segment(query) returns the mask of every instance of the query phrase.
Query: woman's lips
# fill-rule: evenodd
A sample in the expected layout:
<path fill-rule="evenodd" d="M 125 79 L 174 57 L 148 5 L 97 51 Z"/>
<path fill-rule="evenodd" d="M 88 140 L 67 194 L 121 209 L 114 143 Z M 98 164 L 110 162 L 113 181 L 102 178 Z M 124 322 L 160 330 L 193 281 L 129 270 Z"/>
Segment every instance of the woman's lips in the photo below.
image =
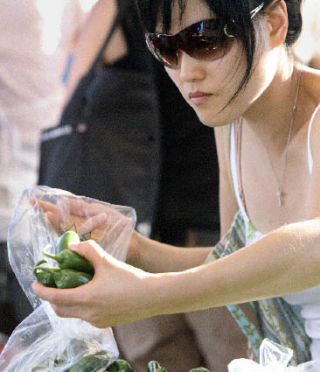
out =
<path fill-rule="evenodd" d="M 196 92 L 192 92 L 189 94 L 189 98 L 194 105 L 200 105 L 208 101 L 212 95 L 211 93 L 200 92 L 198 91 Z"/>

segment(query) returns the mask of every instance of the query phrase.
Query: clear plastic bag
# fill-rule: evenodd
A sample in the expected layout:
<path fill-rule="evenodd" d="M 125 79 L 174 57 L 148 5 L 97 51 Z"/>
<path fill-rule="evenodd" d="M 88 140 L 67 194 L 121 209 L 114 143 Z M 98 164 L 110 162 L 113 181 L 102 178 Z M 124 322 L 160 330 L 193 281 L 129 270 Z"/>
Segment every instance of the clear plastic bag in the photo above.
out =
<path fill-rule="evenodd" d="M 31 286 L 35 278 L 33 272 L 34 265 L 40 260 L 44 258 L 42 252 L 44 248 L 49 252 L 54 253 L 57 239 L 61 233 L 53 225 L 39 207 L 39 201 L 47 202 L 59 208 L 61 221 L 61 228 L 67 230 L 71 227 L 75 230 L 89 228 L 90 222 L 94 216 L 103 214 L 108 216 L 106 222 L 99 229 L 98 233 L 90 231 L 85 231 L 89 239 L 92 232 L 92 238 L 98 242 L 108 253 L 121 260 L 125 260 L 130 239 L 136 223 L 136 216 L 134 208 L 109 204 L 97 200 L 72 194 L 62 190 L 41 186 L 26 189 L 20 199 L 8 229 L 8 242 L 9 260 L 13 270 L 21 286 L 35 310 L 16 328 L 10 337 L 0 357 L 0 371 L 13 372 L 82 371 L 80 364 L 92 365 L 91 372 L 103 370 L 118 357 L 118 349 L 111 328 L 99 329 L 80 319 L 61 318 L 56 315 L 49 304 L 36 297 Z M 81 207 L 81 222 L 74 224 L 73 209 L 75 205 Z"/>
<path fill-rule="evenodd" d="M 264 339 L 260 347 L 260 364 L 250 360 L 242 358 L 233 360 L 228 366 L 228 372 L 320 372 L 320 361 L 311 361 L 295 366 L 288 367 L 288 366 L 293 354 L 292 350 L 275 343 L 268 339 Z"/>

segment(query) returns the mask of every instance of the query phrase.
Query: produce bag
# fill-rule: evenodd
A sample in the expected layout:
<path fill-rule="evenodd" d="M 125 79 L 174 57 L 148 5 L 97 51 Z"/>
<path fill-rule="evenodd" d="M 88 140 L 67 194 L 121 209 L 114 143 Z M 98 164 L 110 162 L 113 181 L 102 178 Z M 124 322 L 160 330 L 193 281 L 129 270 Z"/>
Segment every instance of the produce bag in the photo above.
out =
<path fill-rule="evenodd" d="M 93 199 L 81 196 L 77 196 L 68 192 L 43 186 L 25 189 L 21 197 L 9 226 L 8 233 L 8 248 L 10 264 L 21 286 L 35 310 L 25 320 L 19 324 L 10 337 L 0 357 L 0 371 L 13 372 L 66 372 L 103 371 L 116 360 L 119 354 L 116 342 L 111 328 L 99 329 L 80 319 L 58 317 L 48 303 L 37 298 L 32 289 L 32 284 L 35 280 L 33 269 L 36 263 L 44 259 L 43 250 L 54 254 L 58 239 L 63 232 L 71 229 L 79 234 L 85 240 L 92 238 L 104 249 L 113 256 L 121 260 L 125 260 L 129 243 L 136 223 L 136 216 L 134 208 L 122 206 L 113 205 Z M 58 212 L 58 218 L 49 218 L 41 207 L 41 203 L 50 203 Z M 103 223 L 97 226 L 98 217 L 104 216 Z M 75 207 L 81 210 L 76 219 L 74 212 Z M 53 259 L 49 266 L 58 265 Z"/>
<path fill-rule="evenodd" d="M 242 358 L 233 360 L 228 366 L 228 372 L 320 372 L 320 360 L 303 363 L 297 366 L 292 366 L 288 367 L 288 364 L 292 357 L 293 353 L 291 349 L 282 346 L 268 339 L 264 339 L 260 347 L 260 364 L 253 361 Z"/>

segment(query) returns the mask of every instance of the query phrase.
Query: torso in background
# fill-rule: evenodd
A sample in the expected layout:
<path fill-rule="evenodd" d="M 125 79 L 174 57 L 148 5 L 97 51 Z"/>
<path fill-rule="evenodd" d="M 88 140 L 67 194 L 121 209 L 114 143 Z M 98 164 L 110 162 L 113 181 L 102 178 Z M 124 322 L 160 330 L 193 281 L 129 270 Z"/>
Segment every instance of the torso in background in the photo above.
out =
<path fill-rule="evenodd" d="M 0 36 L 0 57 L 1 61 L 0 82 L 0 240 L 5 241 L 8 222 L 19 197 L 25 187 L 35 185 L 37 178 L 38 156 L 38 139 L 40 130 L 53 124 L 58 120 L 60 114 L 64 90 L 61 78 L 70 47 L 69 43 L 75 30 L 81 23 L 85 13 L 78 0 L 58 0 L 53 3 L 42 0 L 26 0 L 22 1 L 2 0 L 1 5 Z"/>

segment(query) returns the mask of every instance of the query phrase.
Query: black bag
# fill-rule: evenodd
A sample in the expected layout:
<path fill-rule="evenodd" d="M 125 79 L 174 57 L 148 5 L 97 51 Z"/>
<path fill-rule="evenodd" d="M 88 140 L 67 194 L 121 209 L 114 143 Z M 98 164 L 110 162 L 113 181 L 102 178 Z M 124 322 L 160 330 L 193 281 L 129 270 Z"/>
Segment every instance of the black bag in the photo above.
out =
<path fill-rule="evenodd" d="M 138 221 L 152 223 L 158 185 L 159 162 L 159 113 L 157 96 L 152 69 L 151 58 L 146 48 L 142 28 L 138 22 L 138 14 L 133 2 L 125 8 L 118 0 L 119 12 L 112 29 L 88 73 L 80 80 L 74 93 L 62 114 L 60 122 L 57 126 L 43 131 L 41 137 L 39 178 L 38 184 L 67 190 L 79 195 L 83 195 L 112 203 L 133 206 L 137 212 Z M 132 41 L 127 40 L 128 50 L 137 66 L 149 66 L 151 68 L 127 69 L 117 64 L 98 69 L 97 67 L 114 30 L 120 24 L 126 24 L 127 30 L 124 34 L 133 35 Z"/>

